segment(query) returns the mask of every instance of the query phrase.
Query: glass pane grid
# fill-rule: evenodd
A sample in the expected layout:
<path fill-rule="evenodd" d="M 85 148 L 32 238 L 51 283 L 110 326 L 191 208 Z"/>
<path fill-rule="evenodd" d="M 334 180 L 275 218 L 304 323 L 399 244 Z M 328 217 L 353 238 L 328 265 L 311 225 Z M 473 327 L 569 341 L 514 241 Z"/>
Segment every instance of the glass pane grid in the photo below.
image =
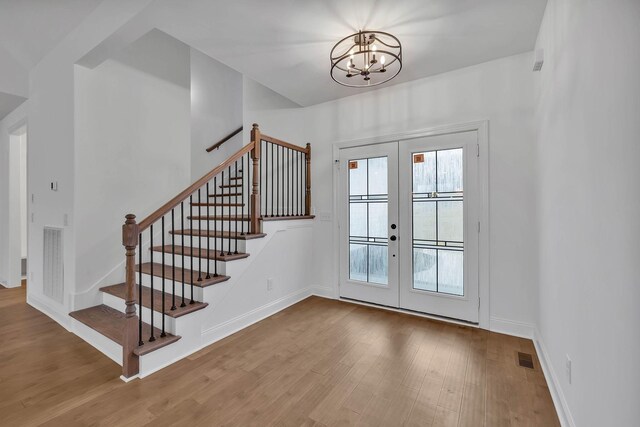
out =
<path fill-rule="evenodd" d="M 464 271 L 463 267 L 464 247 L 463 148 L 437 150 L 413 154 L 412 210 L 413 228 L 413 289 L 463 296 L 464 292 Z"/>
<path fill-rule="evenodd" d="M 380 284 L 388 284 L 388 241 L 387 237 L 388 215 L 388 184 L 387 157 L 349 160 L 349 227 L 350 259 L 349 279 L 359 281 Z"/>

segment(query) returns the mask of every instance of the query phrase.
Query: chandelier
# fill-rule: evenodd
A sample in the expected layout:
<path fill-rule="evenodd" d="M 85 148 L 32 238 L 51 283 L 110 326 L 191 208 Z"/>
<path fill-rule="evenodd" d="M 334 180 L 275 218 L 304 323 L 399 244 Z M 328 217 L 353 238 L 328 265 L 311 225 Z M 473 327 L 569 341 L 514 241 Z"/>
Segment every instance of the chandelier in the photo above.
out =
<path fill-rule="evenodd" d="M 398 38 L 388 33 L 377 31 L 366 31 L 362 30 L 357 33 L 345 37 L 336 44 L 331 51 L 331 76 L 333 80 L 342 85 L 352 87 L 370 87 L 379 85 L 388 81 L 398 75 L 402 68 L 402 48 Z"/>

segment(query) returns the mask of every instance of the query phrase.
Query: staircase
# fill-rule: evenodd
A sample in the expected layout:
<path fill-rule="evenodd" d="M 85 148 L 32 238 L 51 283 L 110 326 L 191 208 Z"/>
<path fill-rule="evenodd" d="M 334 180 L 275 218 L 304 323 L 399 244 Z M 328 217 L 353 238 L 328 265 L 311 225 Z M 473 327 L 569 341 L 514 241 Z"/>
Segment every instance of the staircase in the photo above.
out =
<path fill-rule="evenodd" d="M 311 177 L 310 173 L 311 149 L 309 144 L 301 147 L 262 134 L 255 123 L 251 132 L 251 142 L 143 220 L 137 223 L 135 215 L 129 214 L 123 226 L 123 244 L 126 249 L 124 282 L 100 288 L 102 304 L 69 313 L 76 323 L 76 333 L 123 366 L 123 380 L 135 378 L 142 371 L 151 372 L 201 348 L 201 322 L 208 312 L 213 292 L 208 291 L 249 267 L 247 260 L 253 250 L 261 250 L 260 241 L 268 235 L 262 231 L 265 221 L 310 219 Z"/>

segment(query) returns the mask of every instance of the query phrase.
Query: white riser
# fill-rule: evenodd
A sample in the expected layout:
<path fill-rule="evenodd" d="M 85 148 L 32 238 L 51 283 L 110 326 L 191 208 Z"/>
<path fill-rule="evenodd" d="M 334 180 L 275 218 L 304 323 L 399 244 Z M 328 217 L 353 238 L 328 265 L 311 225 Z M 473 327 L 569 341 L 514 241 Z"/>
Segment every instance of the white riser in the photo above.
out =
<path fill-rule="evenodd" d="M 238 272 L 239 270 L 235 265 L 242 262 L 247 258 L 243 258 L 227 261 L 218 261 L 205 259 L 201 259 L 197 257 L 193 257 L 177 255 L 173 258 L 170 254 L 166 253 L 164 255 L 164 262 L 165 266 L 172 266 L 181 267 L 184 265 L 187 269 L 191 269 L 191 262 L 193 259 L 193 270 L 198 271 L 207 272 L 207 263 L 209 267 L 209 273 L 212 274 L 216 271 L 215 268 L 217 262 L 217 274 L 230 275 L 234 272 Z M 163 260 L 163 253 L 155 251 L 152 254 L 154 262 L 162 264 Z"/>
<path fill-rule="evenodd" d="M 176 255 L 174 259 L 170 255 L 165 253 L 165 257 L 164 262 L 166 266 L 170 266 L 174 265 L 177 267 L 182 267 L 182 256 Z M 207 272 L 207 262 L 209 265 L 209 270 L 210 274 L 214 274 L 216 261 L 202 259 L 201 263 L 202 271 Z M 218 274 L 226 275 L 227 267 L 225 262 L 217 261 L 218 266 L 217 270 Z M 158 252 L 153 252 L 153 261 L 162 264 L 162 253 Z M 185 256 L 184 259 L 184 265 L 187 269 L 191 269 L 191 257 Z M 194 257 L 193 260 L 194 271 L 198 271 L 199 263 L 199 258 Z"/>
<path fill-rule="evenodd" d="M 122 312 L 125 310 L 125 301 L 108 293 L 103 292 L 103 304 Z M 176 335 L 177 328 L 176 324 L 185 316 L 176 319 L 165 315 L 165 332 Z M 142 317 L 143 321 L 150 324 L 151 322 L 151 309 L 142 306 Z M 154 310 L 154 326 L 161 329 L 162 319 L 162 314 Z M 136 305 L 136 311 L 139 316 L 140 314 L 140 309 L 139 305 Z M 180 306 L 180 300 L 176 299 L 176 305 Z M 171 307 L 169 306 L 165 308 L 168 313 Z M 161 307 L 157 308 L 161 310 Z"/>
<path fill-rule="evenodd" d="M 203 301 L 203 289 L 197 286 L 194 286 L 194 300 L 199 301 Z M 142 274 L 142 285 L 151 288 L 151 276 L 147 274 Z M 162 291 L 162 279 L 156 276 L 154 279 L 154 290 Z M 172 293 L 172 280 L 165 280 L 165 293 Z M 177 296 L 182 294 L 182 283 L 176 280 L 175 285 L 175 291 Z M 185 300 L 190 299 L 191 295 L 190 285 L 185 284 Z M 136 272 L 136 284 L 138 279 L 138 275 Z"/>
<path fill-rule="evenodd" d="M 213 238 L 208 238 L 204 237 L 200 238 L 196 236 L 193 237 L 184 235 L 184 246 L 189 247 L 198 247 L 207 248 L 207 240 L 209 240 L 209 250 L 214 250 L 217 246 L 217 250 L 221 250 L 223 243 L 225 251 L 228 249 L 228 245 L 229 239 Z M 238 252 L 247 252 L 247 241 L 243 240 L 237 240 Z M 180 235 L 175 235 L 175 246 L 182 246 L 182 240 Z M 231 244 L 232 250 L 235 249 L 235 244 L 232 239 Z M 168 240 L 165 240 L 165 245 L 170 245 L 172 241 Z"/>

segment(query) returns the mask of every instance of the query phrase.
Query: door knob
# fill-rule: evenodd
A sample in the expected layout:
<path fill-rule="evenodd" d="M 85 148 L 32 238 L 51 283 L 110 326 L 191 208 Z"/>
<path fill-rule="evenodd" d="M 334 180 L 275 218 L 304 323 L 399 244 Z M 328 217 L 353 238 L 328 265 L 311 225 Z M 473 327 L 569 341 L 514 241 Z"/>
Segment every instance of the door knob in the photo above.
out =
<path fill-rule="evenodd" d="M 396 241 L 397 239 L 398 238 L 394 235 L 391 235 L 390 238 L 391 241 Z"/>

